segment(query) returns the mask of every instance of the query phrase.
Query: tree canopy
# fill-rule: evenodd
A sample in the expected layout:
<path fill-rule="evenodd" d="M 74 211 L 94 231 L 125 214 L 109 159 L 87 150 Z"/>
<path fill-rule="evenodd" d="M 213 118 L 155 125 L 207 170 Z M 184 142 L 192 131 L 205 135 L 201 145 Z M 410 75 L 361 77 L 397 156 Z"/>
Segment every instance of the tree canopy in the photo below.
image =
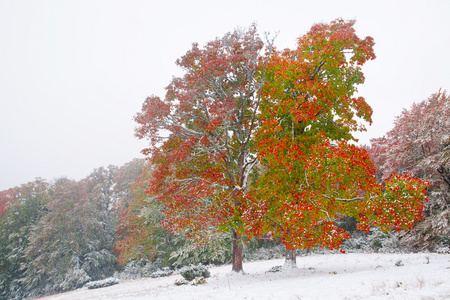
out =
<path fill-rule="evenodd" d="M 377 225 L 387 230 L 391 228 L 407 229 L 420 219 L 423 206 L 425 183 L 411 178 L 393 177 L 382 186 L 376 182 L 374 166 L 366 150 L 351 144 L 354 139 L 352 132 L 365 130 L 363 124 L 358 123 L 358 118 L 371 123 L 372 110 L 363 97 L 356 97 L 357 86 L 365 81 L 360 67 L 367 61 L 375 58 L 372 38 L 358 39 L 353 27 L 354 21 L 337 20 L 328 24 L 317 24 L 305 35 L 298 39 L 297 49 L 276 53 L 267 66 L 267 77 L 263 92 L 260 117 L 263 123 L 257 135 L 258 157 L 264 170 L 255 193 L 256 204 L 247 212 L 246 218 L 250 231 L 258 235 L 268 232 L 275 237 L 281 237 L 288 248 L 312 248 L 318 245 L 335 249 L 350 235 L 335 222 L 344 216 L 355 217 L 359 222 L 359 228 L 368 231 L 370 226 Z"/>

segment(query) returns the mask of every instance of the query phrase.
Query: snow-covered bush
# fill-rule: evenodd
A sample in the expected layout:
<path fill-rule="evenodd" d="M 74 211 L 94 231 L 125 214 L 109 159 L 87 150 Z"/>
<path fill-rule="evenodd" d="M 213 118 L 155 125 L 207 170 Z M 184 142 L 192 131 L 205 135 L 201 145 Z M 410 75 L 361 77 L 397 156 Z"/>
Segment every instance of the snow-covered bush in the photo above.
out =
<path fill-rule="evenodd" d="M 345 251 L 351 253 L 357 253 L 372 252 L 373 250 L 371 240 L 369 239 L 369 235 L 368 235 L 364 233 L 354 233 L 350 239 L 344 241 L 340 248 Z"/>
<path fill-rule="evenodd" d="M 135 279 L 143 277 L 149 277 L 153 273 L 159 270 L 163 265 L 161 261 L 157 260 L 153 261 L 149 261 L 149 260 L 144 258 L 139 260 L 131 260 L 124 266 L 124 270 L 120 274 L 120 279 L 124 280 Z"/>
<path fill-rule="evenodd" d="M 151 278 L 155 278 L 164 277 L 172 275 L 174 271 L 166 267 L 166 268 L 161 269 L 151 273 L 150 276 Z"/>
<path fill-rule="evenodd" d="M 80 287 L 84 284 L 91 279 L 85 271 L 81 269 L 76 268 L 67 272 L 65 276 L 64 275 L 64 279 L 58 282 L 56 277 L 54 279 L 57 286 L 55 289 L 56 291 L 61 290 L 61 291 L 65 291 Z"/>
<path fill-rule="evenodd" d="M 82 269 L 86 271 L 90 276 L 93 280 L 98 280 L 105 277 L 113 274 L 116 269 L 117 262 L 116 261 L 116 257 L 110 249 L 103 249 L 99 250 L 94 250 L 90 251 L 83 255 Z M 93 244 L 91 247 L 95 249 Z"/>
<path fill-rule="evenodd" d="M 125 265 L 123 270 L 120 274 L 120 278 L 125 280 L 138 278 L 142 276 L 142 267 L 146 264 L 141 260 L 132 260 Z"/>
<path fill-rule="evenodd" d="M 275 266 L 273 267 L 267 271 L 265 272 L 268 273 L 277 273 L 282 271 L 283 270 L 283 266 Z"/>
<path fill-rule="evenodd" d="M 89 289 L 94 289 L 111 286 L 119 283 L 119 279 L 117 278 L 111 277 L 101 280 L 88 282 L 85 286 Z"/>
<path fill-rule="evenodd" d="M 397 232 L 382 232 L 378 227 L 372 227 L 369 234 L 362 232 L 354 232 L 349 240 L 345 240 L 341 246 L 341 249 L 345 250 L 346 252 L 355 253 L 379 252 L 384 253 L 393 253 L 401 251 L 399 243 Z"/>
<path fill-rule="evenodd" d="M 179 270 L 180 273 L 183 278 L 189 281 L 193 280 L 197 277 L 201 277 L 206 278 L 210 277 L 210 273 L 207 267 L 201 264 L 197 265 L 194 265 L 186 266 Z"/>
<path fill-rule="evenodd" d="M 243 253 L 244 261 L 252 261 L 267 260 L 272 259 L 283 258 L 285 254 L 285 245 L 281 243 L 265 243 L 261 245 L 257 245 L 257 241 L 252 240 L 249 246 L 244 246 Z"/>
<path fill-rule="evenodd" d="M 371 245 L 372 249 L 376 252 L 389 253 L 399 252 L 399 245 L 397 235 L 394 233 L 389 233 L 382 232 L 379 228 L 373 227 L 375 228 L 371 228 L 371 233 L 370 231 L 369 240 L 371 241 Z"/>
<path fill-rule="evenodd" d="M 207 244 L 202 246 L 196 245 L 190 241 L 186 241 L 183 245 L 176 250 L 172 252 L 169 258 L 173 266 L 178 268 L 184 266 L 195 264 L 223 264 L 229 262 L 231 259 L 231 248 L 225 236 L 219 236 L 212 240 Z"/>
<path fill-rule="evenodd" d="M 450 254 L 450 247 L 448 246 L 439 246 L 435 249 L 436 253 L 445 254 Z"/>

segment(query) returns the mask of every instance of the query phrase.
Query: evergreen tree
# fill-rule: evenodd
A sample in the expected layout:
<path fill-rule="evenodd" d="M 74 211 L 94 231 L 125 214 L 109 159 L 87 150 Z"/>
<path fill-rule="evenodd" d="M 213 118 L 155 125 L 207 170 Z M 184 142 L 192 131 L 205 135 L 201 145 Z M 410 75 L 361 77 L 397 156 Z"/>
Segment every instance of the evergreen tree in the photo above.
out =
<path fill-rule="evenodd" d="M 27 255 L 27 249 L 30 244 L 30 235 L 34 227 L 47 212 L 46 206 L 51 199 L 49 192 L 49 186 L 46 181 L 38 178 L 35 181 L 24 184 L 14 189 L 15 193 L 13 202 L 8 206 L 4 215 L 0 217 L 0 285 L 2 288 L 0 292 L 0 298 L 5 299 L 21 299 L 24 295 L 26 291 L 23 283 L 23 279 L 30 263 L 32 259 Z"/>

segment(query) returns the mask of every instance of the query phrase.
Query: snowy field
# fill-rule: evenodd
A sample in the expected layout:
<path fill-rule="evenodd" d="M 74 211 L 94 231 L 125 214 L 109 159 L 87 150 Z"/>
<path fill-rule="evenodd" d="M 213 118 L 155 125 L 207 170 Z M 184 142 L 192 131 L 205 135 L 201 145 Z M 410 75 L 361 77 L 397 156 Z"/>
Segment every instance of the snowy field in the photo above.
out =
<path fill-rule="evenodd" d="M 283 260 L 274 260 L 244 263 L 245 274 L 232 274 L 230 265 L 210 268 L 211 277 L 207 279 L 205 284 L 176 286 L 175 281 L 183 277 L 179 275 L 154 279 L 146 278 L 121 282 L 113 286 L 91 290 L 85 288 L 39 299 L 44 300 L 133 299 L 233 299 L 350 299 L 450 299 L 450 254 L 423 254 L 338 254 L 314 255 L 297 258 L 297 269 L 285 270 L 276 273 L 268 272 L 272 267 L 283 264 Z"/>

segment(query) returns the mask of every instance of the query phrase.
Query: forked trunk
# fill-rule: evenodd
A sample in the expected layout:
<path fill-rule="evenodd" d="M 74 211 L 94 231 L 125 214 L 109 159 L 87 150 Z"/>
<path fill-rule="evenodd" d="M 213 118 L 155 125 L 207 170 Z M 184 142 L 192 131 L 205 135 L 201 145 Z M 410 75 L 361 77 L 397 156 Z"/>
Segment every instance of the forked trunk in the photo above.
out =
<path fill-rule="evenodd" d="M 296 268 L 296 249 L 291 250 L 291 249 L 286 248 L 285 261 L 284 267 L 287 268 Z"/>
<path fill-rule="evenodd" d="M 243 246 L 241 241 L 235 229 L 232 230 L 233 237 L 232 242 L 233 240 L 232 253 L 232 271 L 236 272 L 237 273 L 243 272 L 242 255 Z"/>

